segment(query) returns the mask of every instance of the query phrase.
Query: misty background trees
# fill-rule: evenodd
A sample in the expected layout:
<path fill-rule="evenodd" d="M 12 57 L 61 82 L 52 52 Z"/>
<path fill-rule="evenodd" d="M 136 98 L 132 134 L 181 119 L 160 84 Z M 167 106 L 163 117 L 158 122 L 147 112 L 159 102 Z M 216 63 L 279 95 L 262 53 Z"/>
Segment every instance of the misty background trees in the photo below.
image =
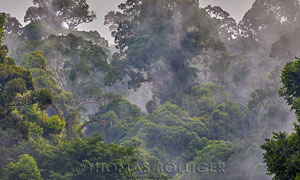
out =
<path fill-rule="evenodd" d="M 299 59 L 294 57 L 299 55 L 299 2 L 295 0 L 288 1 L 256 0 L 253 5 L 240 22 L 236 22 L 222 7 L 207 6 L 201 9 L 197 0 L 128 0 L 118 6 L 119 10 L 110 12 L 105 17 L 105 24 L 110 27 L 115 44 L 111 45 L 96 31 L 85 32 L 75 29 L 79 24 L 93 21 L 97 17 L 85 0 L 34 0 L 32 6 L 28 8 L 24 18 L 24 26 L 8 13 L 1 14 L 0 77 L 0 177 L 6 179 L 139 179 L 142 175 L 172 177 L 176 179 L 234 180 L 247 179 L 295 179 L 299 178 L 299 142 L 298 128 L 300 82 L 299 77 Z M 211 163 L 224 164 L 225 173 L 155 172 L 155 164 L 192 164 Z M 98 173 L 89 169 L 78 171 L 77 166 L 94 167 L 99 163 L 105 164 L 110 171 L 103 173 Z M 141 167 L 150 167 L 144 172 L 138 171 L 137 164 Z M 127 171 L 113 171 L 114 165 Z"/>

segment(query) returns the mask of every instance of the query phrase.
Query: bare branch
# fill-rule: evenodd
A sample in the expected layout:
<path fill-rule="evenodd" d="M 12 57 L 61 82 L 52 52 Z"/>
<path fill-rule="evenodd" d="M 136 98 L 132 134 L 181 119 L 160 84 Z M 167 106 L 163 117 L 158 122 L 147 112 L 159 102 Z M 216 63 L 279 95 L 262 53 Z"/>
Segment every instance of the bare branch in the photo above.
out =
<path fill-rule="evenodd" d="M 59 66 L 61 61 L 61 57 L 59 54 L 59 58 L 56 60 L 55 67 L 55 71 L 56 75 L 58 78 L 62 87 L 64 87 L 64 83 L 59 73 Z"/>
<path fill-rule="evenodd" d="M 79 131 L 80 131 L 88 125 L 94 122 L 98 122 L 103 125 L 105 125 L 106 121 L 102 120 L 97 120 L 99 119 L 95 120 L 91 120 L 83 124 L 79 129 Z"/>

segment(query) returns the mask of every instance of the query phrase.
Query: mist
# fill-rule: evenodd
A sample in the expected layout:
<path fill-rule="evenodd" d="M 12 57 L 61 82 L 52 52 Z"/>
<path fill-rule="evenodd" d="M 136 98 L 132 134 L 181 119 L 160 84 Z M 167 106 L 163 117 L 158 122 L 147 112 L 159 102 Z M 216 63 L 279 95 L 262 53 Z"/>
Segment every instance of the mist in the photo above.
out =
<path fill-rule="evenodd" d="M 297 120 L 297 110 L 284 94 L 283 70 L 287 63 L 294 60 L 299 54 L 300 3 L 296 0 L 286 2 L 267 0 L 247 1 L 237 9 L 235 1 L 159 0 L 134 0 L 107 2 L 73 1 L 69 4 L 43 0 L 35 4 L 27 4 L 26 23 L 21 23 L 13 16 L 24 16 L 25 10 L 2 9 L 5 22 L 3 26 L 5 46 L 9 49 L 8 55 L 14 59 L 14 63 L 8 64 L 28 70 L 36 90 L 46 89 L 52 94 L 52 102 L 43 109 L 37 101 L 27 107 L 27 99 L 25 105 L 11 110 L 11 114 L 5 116 L 13 115 L 30 124 L 28 129 L 27 140 L 17 136 L 19 130 L 13 123 L 5 126 L 0 131 L 0 140 L 6 143 L 0 144 L 0 150 L 3 154 L 0 173 L 0 178 L 7 177 L 6 172 L 10 172 L 9 164 L 21 161 L 21 155 L 28 154 L 35 159 L 37 168 L 43 169 L 38 176 L 45 179 L 86 179 L 101 178 L 140 179 L 144 177 L 160 177 L 171 179 L 240 180 L 271 180 L 277 173 L 270 172 L 266 160 L 266 152 L 261 146 L 277 132 L 294 133 L 297 128 L 294 124 Z M 49 162 L 56 158 L 55 153 L 72 158 L 72 152 L 80 153 L 83 148 L 79 143 L 87 143 L 86 146 L 109 147 L 100 163 L 117 163 L 119 157 L 124 162 L 147 167 L 143 172 L 134 172 L 100 174 L 75 171 L 71 164 L 90 163 L 91 167 L 99 162 L 88 156 L 90 149 L 76 157 L 66 160 L 66 169 L 58 169 Z M 155 171 L 158 164 L 163 167 L 171 164 L 182 165 L 203 164 L 208 167 L 201 172 L 170 172 L 165 169 L 161 172 Z M 32 92 L 34 98 L 35 90 L 29 90 L 22 93 L 17 93 L 11 101 L 26 98 Z M 218 173 L 211 173 L 211 165 L 224 168 Z M 46 143 L 54 157 L 47 156 L 47 151 L 41 147 Z M 95 141 L 100 133 L 103 138 Z"/>

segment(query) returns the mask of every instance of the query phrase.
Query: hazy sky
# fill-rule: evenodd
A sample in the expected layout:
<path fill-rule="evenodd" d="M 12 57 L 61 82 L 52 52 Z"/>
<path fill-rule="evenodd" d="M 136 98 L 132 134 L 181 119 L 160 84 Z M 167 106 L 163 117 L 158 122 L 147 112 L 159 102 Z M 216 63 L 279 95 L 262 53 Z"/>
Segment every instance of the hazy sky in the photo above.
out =
<path fill-rule="evenodd" d="M 87 0 L 92 10 L 96 12 L 98 18 L 92 23 L 81 25 L 79 27 L 80 30 L 96 30 L 103 36 L 111 42 L 114 40 L 110 37 L 110 33 L 107 27 L 103 25 L 104 17 L 109 11 L 117 9 L 117 5 L 125 0 Z M 250 9 L 252 4 L 253 4 L 254 0 L 200 0 L 200 4 L 202 7 L 208 5 L 208 4 L 221 6 L 223 9 L 230 13 L 232 17 L 233 17 L 238 21 L 240 21 L 246 11 Z M 23 22 L 23 18 L 28 7 L 32 4 L 32 0 L 0 0 L 0 11 L 9 13 L 13 16 L 17 17 L 20 22 Z"/>

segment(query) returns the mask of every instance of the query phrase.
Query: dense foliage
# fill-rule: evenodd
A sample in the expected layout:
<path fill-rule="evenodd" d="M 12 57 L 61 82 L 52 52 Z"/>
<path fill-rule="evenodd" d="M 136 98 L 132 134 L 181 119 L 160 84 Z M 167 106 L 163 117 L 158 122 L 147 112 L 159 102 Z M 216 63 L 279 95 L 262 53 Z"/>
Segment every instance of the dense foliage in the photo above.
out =
<path fill-rule="evenodd" d="M 115 44 L 111 45 L 96 31 L 85 32 L 75 29 L 79 24 L 93 21 L 97 16 L 91 11 L 86 0 L 33 0 L 33 6 L 29 7 L 26 13 L 24 26 L 8 13 L 2 13 L 0 18 L 0 179 L 51 179 L 55 180 L 124 179 L 237 180 L 245 179 L 270 180 L 272 175 L 274 179 L 300 179 L 299 149 L 300 85 L 300 60 L 291 61 L 299 54 L 299 2 L 295 0 L 286 1 L 278 0 L 257 0 L 239 23 L 220 7 L 209 6 L 202 8 L 197 0 L 127 0 L 118 6 L 119 10 L 109 12 L 105 17 L 105 23 L 111 31 Z M 292 123 L 297 119 L 292 133 L 282 133 L 292 128 Z M 169 170 L 174 164 L 177 169 Z M 295 113 L 290 112 L 289 104 Z"/>
<path fill-rule="evenodd" d="M 264 158 L 268 168 L 268 173 L 271 175 L 275 175 L 274 179 L 299 179 L 300 177 L 299 155 L 300 145 L 299 146 L 300 138 L 299 120 L 300 116 L 299 95 L 300 91 L 299 87 L 300 83 L 300 60 L 296 58 L 296 61 L 288 62 L 285 66 L 282 73 L 281 80 L 283 86 L 280 91 L 280 95 L 284 97 L 289 105 L 291 105 L 291 109 L 295 111 L 298 121 L 295 125 L 294 132 L 289 135 L 283 132 L 275 133 L 274 134 L 272 139 L 266 139 L 266 143 L 261 146 L 265 151 Z"/>
<path fill-rule="evenodd" d="M 135 159 L 132 157 L 135 153 L 133 148 L 125 148 L 121 146 L 104 142 L 102 137 L 99 134 L 89 138 L 82 138 L 80 130 L 75 127 L 80 125 L 77 114 L 77 108 L 72 106 L 74 99 L 71 92 L 67 92 L 58 86 L 55 74 L 49 68 L 43 51 L 35 51 L 23 54 L 23 57 L 18 61 L 24 68 L 16 65 L 14 59 L 7 56 L 8 49 L 2 42 L 4 30 L 0 28 L 1 32 L 0 71 L 1 86 L 0 97 L 1 101 L 0 106 L 0 124 L 1 128 L 0 133 L 1 168 L 0 173 L 1 177 L 8 179 L 81 179 L 84 177 L 91 177 L 91 179 L 99 178 L 118 179 L 133 177 L 133 170 L 129 170 L 120 172 L 114 169 L 110 163 L 114 163 L 123 168 L 123 166 L 133 166 Z M 91 174 L 87 168 L 91 167 L 92 163 L 105 163 L 108 170 L 102 173 L 95 171 Z M 86 166 L 85 171 L 79 171 L 76 167 Z M 5 16 L 1 16 L 1 27 L 3 27 Z M 105 53 L 101 50 L 100 52 L 105 58 Z"/>

